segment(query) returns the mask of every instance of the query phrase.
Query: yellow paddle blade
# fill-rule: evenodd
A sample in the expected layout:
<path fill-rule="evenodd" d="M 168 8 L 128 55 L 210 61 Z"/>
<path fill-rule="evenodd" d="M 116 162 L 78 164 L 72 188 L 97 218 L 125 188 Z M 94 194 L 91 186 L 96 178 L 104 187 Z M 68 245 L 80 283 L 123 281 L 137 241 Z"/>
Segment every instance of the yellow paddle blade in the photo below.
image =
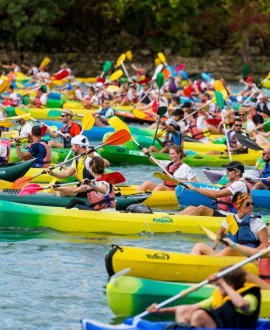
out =
<path fill-rule="evenodd" d="M 54 189 L 52 188 L 47 188 L 49 189 L 45 189 L 44 192 L 49 193 L 54 193 Z M 57 178 L 53 177 L 54 178 L 50 181 L 52 182 L 49 182 L 48 186 L 50 186 L 54 184 L 57 180 Z"/>
<path fill-rule="evenodd" d="M 131 112 L 135 115 L 134 116 L 140 119 L 143 119 L 147 117 L 147 115 L 141 110 L 137 109 L 133 109 Z"/>
<path fill-rule="evenodd" d="M 3 121 L 0 121 L 0 126 L 5 128 L 9 128 L 14 127 L 14 124 L 10 121 L 5 121 L 7 120 Z"/>
<path fill-rule="evenodd" d="M 126 53 L 126 57 L 130 62 L 132 60 L 133 56 L 133 55 L 131 51 L 127 51 Z"/>
<path fill-rule="evenodd" d="M 11 84 L 9 80 L 5 80 L 0 86 L 0 94 L 2 94 L 6 92 L 9 88 Z"/>
<path fill-rule="evenodd" d="M 224 86 L 220 80 L 216 80 L 214 83 L 214 86 L 215 90 L 221 92 L 225 101 L 227 100 L 228 96 L 228 94 L 225 88 L 224 87 Z"/>
<path fill-rule="evenodd" d="M 159 58 L 157 58 L 153 61 L 155 62 L 155 66 L 157 66 L 163 63 L 161 61 Z"/>
<path fill-rule="evenodd" d="M 110 92 L 114 92 L 119 90 L 120 88 L 118 86 L 114 85 L 111 85 L 107 87 L 106 90 Z"/>
<path fill-rule="evenodd" d="M 91 113 L 89 112 L 83 117 L 82 124 L 82 129 L 85 130 L 90 130 L 93 126 L 95 122 L 95 120 Z"/>
<path fill-rule="evenodd" d="M 26 117 L 29 117 L 30 115 L 30 113 L 24 113 L 26 114 L 18 115 L 19 116 L 6 117 L 5 120 L 14 120 L 22 118 L 26 119 L 30 119 Z"/>
<path fill-rule="evenodd" d="M 231 232 L 233 236 L 234 235 L 238 232 L 238 225 L 233 215 L 231 214 L 230 214 L 226 217 L 226 221 L 228 226 L 225 232 L 226 235 L 229 232 Z"/>
<path fill-rule="evenodd" d="M 40 68 L 44 66 L 46 67 L 49 63 L 50 62 L 50 58 L 46 57 L 42 60 L 42 61 L 39 67 Z"/>
<path fill-rule="evenodd" d="M 130 133 L 129 127 L 119 118 L 115 116 L 114 116 L 108 119 L 108 121 L 109 125 L 113 127 L 116 131 L 118 131 L 122 129 L 124 129 L 128 131 Z"/>
<path fill-rule="evenodd" d="M 116 71 L 110 76 L 109 81 L 114 81 L 121 77 L 123 75 L 123 71 L 120 69 Z"/>
<path fill-rule="evenodd" d="M 167 174 L 159 172 L 155 172 L 154 171 L 153 176 L 164 181 L 169 181 L 173 182 L 177 184 L 180 184 L 180 181 L 174 178 L 169 177 Z"/>
<path fill-rule="evenodd" d="M 121 65 L 121 61 L 123 63 L 124 62 L 126 58 L 126 54 L 122 53 L 124 54 L 121 54 L 116 63 L 116 67 L 119 67 Z"/>
<path fill-rule="evenodd" d="M 201 224 L 197 223 L 199 227 L 200 227 L 203 232 L 204 230 L 204 232 L 210 239 L 215 241 L 216 239 L 217 241 L 218 237 L 216 234 L 205 227 L 200 225 Z"/>
<path fill-rule="evenodd" d="M 164 54 L 161 52 L 160 51 L 157 55 L 161 62 L 164 63 L 166 62 L 166 58 Z"/>
<path fill-rule="evenodd" d="M 156 137 L 158 137 L 158 138 L 163 136 L 165 132 L 164 130 L 160 130 L 157 134 Z"/>

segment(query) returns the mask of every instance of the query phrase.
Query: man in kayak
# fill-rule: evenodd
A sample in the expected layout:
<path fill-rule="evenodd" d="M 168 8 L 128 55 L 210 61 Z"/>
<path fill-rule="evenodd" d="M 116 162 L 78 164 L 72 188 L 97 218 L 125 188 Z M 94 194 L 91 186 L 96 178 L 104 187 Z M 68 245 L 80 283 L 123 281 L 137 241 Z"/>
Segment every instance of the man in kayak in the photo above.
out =
<path fill-rule="evenodd" d="M 262 157 L 265 164 L 263 171 L 262 171 L 260 176 L 261 178 L 265 178 L 265 180 L 259 181 L 259 182 L 251 180 L 248 182 L 255 183 L 252 188 L 253 189 L 266 190 L 270 190 L 270 147 L 265 147 L 265 148 L 263 151 Z"/>
<path fill-rule="evenodd" d="M 86 136 L 80 135 L 76 135 L 78 136 L 73 137 L 71 141 L 71 149 L 73 152 L 74 156 L 85 154 L 81 158 L 74 160 L 70 167 L 65 168 L 65 171 L 59 172 L 54 172 L 49 168 L 45 170 L 49 175 L 53 176 L 58 179 L 66 179 L 72 176 L 72 175 L 76 176 L 79 181 L 83 181 L 83 179 L 88 179 L 90 180 L 94 178 L 90 172 L 89 163 L 93 157 L 100 157 L 98 153 L 89 151 L 88 155 L 89 142 Z M 56 194 L 58 196 L 77 196 L 77 193 L 73 192 L 74 188 L 70 187 L 62 187 L 57 189 Z M 104 159 L 104 162 L 106 166 L 110 165 L 108 161 Z M 85 193 L 83 197 L 87 197 Z"/>
<path fill-rule="evenodd" d="M 50 89 L 48 85 L 41 86 L 37 91 L 37 93 L 34 100 L 32 101 L 28 93 L 28 98 L 29 104 L 27 105 L 23 105 L 24 108 L 41 108 L 46 106 L 49 94 L 50 94 Z"/>
<path fill-rule="evenodd" d="M 217 288 L 213 293 L 211 297 L 198 303 L 158 309 L 156 308 L 157 304 L 153 304 L 146 309 L 150 313 L 160 313 L 175 314 L 175 318 L 176 324 L 172 324 L 171 329 L 184 328 L 191 325 L 197 328 L 206 328 L 214 329 L 218 328 L 239 329 L 255 329 L 259 316 L 261 300 L 260 288 L 253 284 L 246 282 L 246 270 L 239 268 L 225 275 L 221 278 L 217 280 L 217 274 L 212 275 L 207 279 L 214 284 Z M 227 269 L 229 267 L 223 267 L 220 271 Z"/>
<path fill-rule="evenodd" d="M 73 121 L 72 122 L 72 117 L 74 116 L 73 112 L 69 109 L 63 109 L 61 115 L 61 120 L 63 124 L 66 124 L 59 130 L 64 134 L 63 139 L 63 143 L 54 141 L 49 141 L 49 145 L 50 144 L 52 148 L 70 148 L 71 146 L 71 139 L 75 136 L 81 133 L 81 126 Z M 60 136 L 62 136 L 58 133 L 53 131 L 49 128 L 47 128 L 47 131 L 51 138 L 55 139 L 56 138 Z M 45 124 L 41 123 L 42 126 L 45 126 Z"/>
<path fill-rule="evenodd" d="M 14 88 L 11 84 L 7 91 L 8 95 L 4 96 L 6 95 L 1 95 L 1 96 L 3 99 L 3 105 L 6 106 L 10 101 L 14 101 L 11 106 L 16 107 L 18 106 L 19 95 L 16 93 L 14 93 Z"/>
<path fill-rule="evenodd" d="M 20 160 L 25 160 L 29 159 L 36 158 L 36 160 L 33 166 L 33 167 L 40 168 L 46 168 L 50 166 L 51 160 L 51 148 L 49 144 L 45 141 L 41 139 L 41 128 L 37 126 L 34 126 L 29 136 L 31 143 L 28 150 L 24 153 L 23 154 L 19 146 L 19 138 L 15 138 L 16 144 L 15 143 L 16 151 Z"/>
<path fill-rule="evenodd" d="M 188 189 L 192 190 L 212 199 L 216 200 L 217 206 L 217 210 L 201 205 L 197 207 L 193 206 L 189 206 L 177 214 L 181 215 L 187 215 L 210 216 L 222 217 L 230 213 L 236 213 L 232 203 L 232 199 L 234 195 L 238 192 L 242 192 L 247 193 L 251 196 L 251 186 L 249 183 L 245 182 L 242 176 L 244 172 L 244 168 L 243 164 L 237 161 L 233 161 L 225 166 L 227 170 L 227 177 L 230 181 L 225 187 L 219 190 L 214 190 L 202 188 L 198 188 L 192 185 L 187 183 Z"/>
<path fill-rule="evenodd" d="M 28 121 L 23 118 L 19 118 L 15 121 L 20 125 L 15 129 L 18 131 L 20 139 L 21 138 L 28 138 L 32 130 L 33 126 L 33 124 L 32 123 Z"/>
<path fill-rule="evenodd" d="M 110 102 L 108 99 L 104 99 L 102 103 L 102 108 L 94 112 L 92 112 L 92 114 L 95 119 L 95 126 L 102 127 L 104 127 L 108 126 L 108 119 L 114 116 L 115 114 L 114 108 L 110 107 Z"/>

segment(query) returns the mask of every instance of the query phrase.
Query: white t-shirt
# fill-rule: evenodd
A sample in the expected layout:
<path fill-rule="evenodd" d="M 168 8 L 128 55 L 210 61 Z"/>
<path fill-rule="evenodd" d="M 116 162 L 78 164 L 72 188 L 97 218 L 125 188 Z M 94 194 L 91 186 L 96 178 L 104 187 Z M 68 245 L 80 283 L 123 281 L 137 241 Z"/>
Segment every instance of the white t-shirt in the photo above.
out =
<path fill-rule="evenodd" d="M 233 194 L 231 195 L 235 195 L 237 192 L 241 192 L 248 193 L 248 189 L 246 184 L 244 183 L 243 179 L 240 179 L 234 182 L 228 187 L 225 187 Z"/>
<path fill-rule="evenodd" d="M 8 150 L 7 145 L 6 147 L 3 143 L 2 145 L 0 140 L 0 157 L 6 157 L 8 153 Z"/>
<path fill-rule="evenodd" d="M 247 129 L 246 130 L 246 133 L 250 134 L 255 128 L 256 130 L 256 127 L 254 123 L 251 119 L 248 119 L 246 123 L 243 123 L 243 128 Z"/>
<path fill-rule="evenodd" d="M 180 180 L 185 180 L 189 181 L 196 176 L 195 174 L 192 170 L 187 164 L 183 163 L 174 173 L 173 175 L 175 179 Z M 160 161 L 161 166 L 164 168 L 170 163 L 172 162 L 168 161 Z"/>
<path fill-rule="evenodd" d="M 38 68 L 35 66 L 31 68 L 28 72 L 30 75 L 34 75 L 38 73 Z"/>
<path fill-rule="evenodd" d="M 99 101 L 97 95 L 93 95 L 91 98 L 88 96 L 84 97 L 86 98 L 83 98 L 94 103 L 91 104 L 94 106 L 98 106 L 99 105 Z"/>
<path fill-rule="evenodd" d="M 81 90 L 80 89 L 76 89 L 75 91 L 75 95 L 77 99 L 82 100 L 83 100 L 83 94 Z"/>
<path fill-rule="evenodd" d="M 110 184 L 108 182 L 104 181 L 96 181 L 95 184 L 97 187 L 101 187 L 104 183 L 107 187 L 107 190 L 105 195 L 102 194 L 96 191 L 98 195 L 104 196 L 109 195 L 110 191 Z M 114 208 L 108 207 L 106 208 L 98 211 L 101 212 L 114 212 L 117 210 Z"/>
<path fill-rule="evenodd" d="M 258 240 L 258 236 L 257 233 L 266 227 L 262 219 L 258 218 L 252 218 L 250 222 L 250 229 L 251 231 L 256 237 Z M 228 227 L 228 225 L 225 218 L 222 223 L 222 228 L 223 226 L 226 230 Z M 241 224 L 242 220 L 242 219 L 239 218 L 238 215 L 234 215 L 235 219 L 236 219 L 237 223 Z"/>
<path fill-rule="evenodd" d="M 49 73 L 45 72 L 38 72 L 37 74 L 37 78 L 49 79 L 50 76 Z"/>
<path fill-rule="evenodd" d="M 40 98 L 41 103 L 45 105 L 47 104 L 47 98 L 48 98 L 47 94 L 42 94 Z"/>
<path fill-rule="evenodd" d="M 87 156 L 84 160 L 84 165 L 86 169 L 90 172 L 90 165 L 89 167 L 90 162 L 92 159 L 92 157 Z M 73 161 L 70 167 L 74 169 L 75 169 L 75 164 L 76 160 L 73 160 Z M 94 157 L 100 157 L 100 155 L 96 152 L 94 152 Z"/>
<path fill-rule="evenodd" d="M 20 131 L 20 137 L 28 137 L 28 136 L 32 130 L 32 126 L 33 127 L 29 122 L 26 122 L 22 127 Z"/>

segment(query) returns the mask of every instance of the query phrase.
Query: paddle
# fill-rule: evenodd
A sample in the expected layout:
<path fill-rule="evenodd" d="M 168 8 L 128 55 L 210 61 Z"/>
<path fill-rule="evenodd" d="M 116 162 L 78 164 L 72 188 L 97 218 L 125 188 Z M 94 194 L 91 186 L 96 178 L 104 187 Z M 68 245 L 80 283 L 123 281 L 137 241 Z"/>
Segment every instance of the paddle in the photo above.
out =
<path fill-rule="evenodd" d="M 178 72 L 184 69 L 185 68 L 185 64 L 181 63 L 183 64 L 181 64 L 177 67 L 175 68 L 175 72 Z"/>
<path fill-rule="evenodd" d="M 0 95 L 6 92 L 9 88 L 11 84 L 12 83 L 8 80 L 4 80 L 2 84 L 0 86 Z"/>
<path fill-rule="evenodd" d="M 119 118 L 115 116 L 114 116 L 110 118 L 109 119 L 108 121 L 110 125 L 111 126 L 117 131 L 123 130 L 123 129 L 130 133 L 129 127 Z M 169 173 L 166 169 L 162 167 L 157 159 L 148 151 L 147 151 L 146 155 L 164 171 L 169 177 L 173 178 L 172 174 Z M 143 147 L 131 136 L 130 137 L 131 139 L 142 151 Z"/>
<path fill-rule="evenodd" d="M 215 91 L 215 96 L 217 105 L 219 106 L 223 123 L 223 127 L 226 139 L 227 148 L 230 160 L 231 163 L 232 161 L 232 156 L 230 150 L 229 152 L 229 148 L 230 148 L 228 139 L 226 126 L 224 118 L 222 111 L 222 110 L 224 106 L 224 101 L 222 93 L 218 91 Z"/>
<path fill-rule="evenodd" d="M 249 65 L 245 64 L 243 67 L 242 72 L 242 78 L 245 79 L 247 74 L 248 74 L 250 68 Z"/>
<path fill-rule="evenodd" d="M 102 78 L 106 72 L 108 72 L 110 70 L 112 63 L 110 61 L 106 61 L 103 66 L 103 70 L 100 76 Z"/>
<path fill-rule="evenodd" d="M 50 58 L 46 57 L 45 57 L 40 64 L 39 69 L 43 68 L 41 67 L 46 67 L 49 63 L 50 62 Z"/>
<path fill-rule="evenodd" d="M 156 138 L 160 123 L 161 119 L 161 118 L 167 111 L 167 107 L 163 106 L 164 107 L 159 107 L 157 111 L 158 119 L 157 128 L 156 126 L 155 136 L 154 134 L 152 145 L 154 145 Z"/>
<path fill-rule="evenodd" d="M 263 148 L 257 144 L 257 143 L 250 139 L 246 136 L 241 133 L 236 133 L 236 137 L 239 142 L 240 143 L 244 146 L 253 150 L 260 151 L 258 150 L 263 150 Z"/>
<path fill-rule="evenodd" d="M 123 75 L 123 71 L 121 69 L 116 71 L 115 71 L 105 83 L 107 82 L 108 83 L 109 81 L 112 82 L 116 80 L 122 76 Z"/>
<path fill-rule="evenodd" d="M 254 91 L 253 91 L 249 97 L 241 104 L 242 106 L 246 104 L 252 97 L 263 85 L 266 81 L 270 79 L 270 71 L 268 75 L 262 82 L 261 81 L 260 88 L 259 87 L 255 87 Z"/>
<path fill-rule="evenodd" d="M 9 128 L 14 127 L 14 123 L 10 122 L 12 121 L 3 120 L 5 121 L 0 121 L 0 126 L 5 128 Z"/>
<path fill-rule="evenodd" d="M 111 184 L 116 184 L 125 182 L 126 180 L 122 174 L 118 172 L 114 172 L 110 173 L 106 173 L 102 175 L 98 178 L 94 180 L 89 180 L 85 182 L 86 184 L 97 181 L 105 181 Z M 18 195 L 18 196 L 22 196 L 26 195 L 33 194 L 39 191 L 48 189 L 52 188 L 51 187 L 50 183 L 48 186 L 43 187 L 37 184 L 31 184 L 29 185 L 24 187 Z M 53 188 L 57 188 L 65 186 L 81 184 L 80 180 L 75 182 L 68 183 L 62 184 L 55 184 L 54 183 Z"/>
<path fill-rule="evenodd" d="M 132 52 L 130 50 L 126 52 L 126 57 L 130 62 L 132 60 L 133 56 Z"/>
<path fill-rule="evenodd" d="M 267 248 L 262 250 L 250 257 L 245 259 L 238 263 L 216 274 L 216 279 L 218 279 L 241 267 L 249 263 L 270 253 L 270 247 Z M 211 282 L 207 279 L 195 285 L 190 287 L 189 289 L 183 290 L 178 294 L 172 297 L 157 305 L 156 308 L 159 309 L 171 303 L 176 300 L 186 296 L 189 294 L 210 283 Z M 148 315 L 149 313 L 146 311 L 134 317 L 134 321 L 138 322 L 138 318 L 139 319 Z"/>
<path fill-rule="evenodd" d="M 267 121 L 257 126 L 256 129 L 257 130 L 264 126 L 270 122 L 270 120 L 267 120 Z"/>
<path fill-rule="evenodd" d="M 25 114 L 9 117 L 6 117 L 5 120 L 14 120 L 23 118 L 28 117 L 32 114 L 29 113 L 25 113 Z"/>
<path fill-rule="evenodd" d="M 180 69 L 179 74 L 186 80 L 190 79 L 189 78 L 185 71 L 181 70 Z"/>
<path fill-rule="evenodd" d="M 104 146 L 109 145 L 120 145 L 126 142 L 131 139 L 130 133 L 125 130 L 118 130 L 120 131 L 116 132 L 109 137 L 103 144 L 94 148 L 94 150 L 95 150 Z M 37 177 L 43 174 L 44 174 L 48 173 L 44 170 L 42 172 L 32 177 L 23 177 L 16 180 L 13 184 L 13 188 L 15 189 L 19 189 L 32 180 Z M 67 156 L 64 162 L 63 162 L 52 167 L 50 167 L 51 170 L 55 170 L 53 169 L 60 167 L 65 164 L 81 157 L 87 154 L 88 152 L 84 153 L 67 160 Z"/>
<path fill-rule="evenodd" d="M 157 66 L 152 77 L 152 80 L 156 80 L 157 76 L 161 71 L 163 69 L 163 65 L 161 64 Z"/>
<path fill-rule="evenodd" d="M 168 65 L 166 62 L 166 58 L 164 54 L 161 52 L 160 51 L 157 55 L 161 62 L 167 67 Z"/>
<path fill-rule="evenodd" d="M 211 80 L 211 79 L 207 73 L 203 72 L 202 74 L 201 72 L 201 76 L 206 82 L 210 82 Z"/>
<path fill-rule="evenodd" d="M 187 184 L 182 183 L 181 181 L 174 178 L 168 176 L 167 174 L 159 172 L 155 172 L 154 171 L 153 176 L 164 181 L 168 181 L 176 183 L 178 186 L 179 184 L 184 186 L 184 187 L 188 189 L 189 188 L 185 185 Z"/>
<path fill-rule="evenodd" d="M 131 111 L 134 115 L 136 117 L 140 119 L 144 119 L 148 117 L 142 110 L 136 109 L 132 109 Z"/>

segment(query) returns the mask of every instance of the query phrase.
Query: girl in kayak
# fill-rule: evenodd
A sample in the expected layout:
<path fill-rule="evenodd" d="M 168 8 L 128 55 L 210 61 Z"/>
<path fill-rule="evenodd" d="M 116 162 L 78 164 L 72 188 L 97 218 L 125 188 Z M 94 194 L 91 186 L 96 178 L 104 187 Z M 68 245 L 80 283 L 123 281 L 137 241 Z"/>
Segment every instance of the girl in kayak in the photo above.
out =
<path fill-rule="evenodd" d="M 185 154 L 182 147 L 174 145 L 175 146 L 170 147 L 169 152 L 170 157 L 172 161 L 159 161 L 160 165 L 173 175 L 175 179 L 183 181 L 197 182 L 197 179 L 194 173 L 190 167 L 181 160 L 185 157 Z M 145 181 L 142 185 L 137 188 L 136 191 L 143 191 L 147 190 L 156 191 L 166 191 L 175 190 L 176 184 L 170 181 L 164 181 L 164 183 L 158 185 L 150 181 Z M 144 148 L 143 149 L 144 154 L 147 154 L 149 152 L 148 149 Z"/>
<path fill-rule="evenodd" d="M 237 212 L 237 215 L 230 214 L 223 222 L 217 233 L 217 237 L 224 237 L 228 231 L 227 238 L 224 238 L 226 246 L 222 251 L 217 251 L 216 249 L 221 240 L 215 240 L 213 248 L 203 243 L 197 243 L 193 248 L 191 252 L 192 255 L 216 255 L 221 256 L 236 255 L 238 256 L 243 254 L 238 252 L 238 246 L 241 245 L 245 246 L 246 253 L 254 254 L 268 246 L 266 226 L 260 218 L 252 215 L 253 207 L 253 203 L 251 198 L 247 193 L 239 192 L 234 195 L 232 202 Z"/>

